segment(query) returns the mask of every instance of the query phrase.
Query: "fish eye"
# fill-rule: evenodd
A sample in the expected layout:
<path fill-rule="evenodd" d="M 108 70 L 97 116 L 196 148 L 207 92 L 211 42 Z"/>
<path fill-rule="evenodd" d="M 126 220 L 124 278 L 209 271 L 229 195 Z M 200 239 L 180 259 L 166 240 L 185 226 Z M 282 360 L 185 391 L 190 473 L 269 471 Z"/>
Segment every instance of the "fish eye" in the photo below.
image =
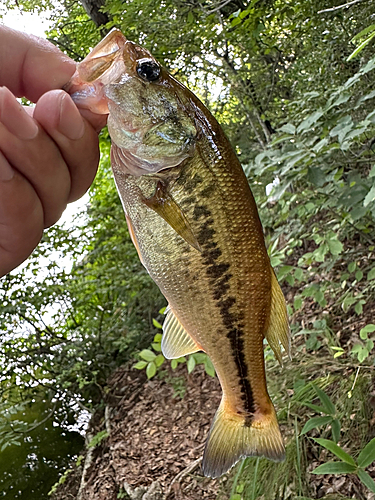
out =
<path fill-rule="evenodd" d="M 154 60 L 145 58 L 137 61 L 137 65 L 136 70 L 139 77 L 143 80 L 149 82 L 153 82 L 159 79 L 161 73 L 161 69 L 159 65 Z"/>

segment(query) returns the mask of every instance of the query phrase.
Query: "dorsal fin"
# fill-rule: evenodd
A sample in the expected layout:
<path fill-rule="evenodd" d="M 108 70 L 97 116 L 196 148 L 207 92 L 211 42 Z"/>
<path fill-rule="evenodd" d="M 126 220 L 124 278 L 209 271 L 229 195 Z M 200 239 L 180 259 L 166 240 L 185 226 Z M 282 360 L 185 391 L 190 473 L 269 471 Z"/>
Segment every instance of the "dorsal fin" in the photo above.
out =
<path fill-rule="evenodd" d="M 268 343 L 274 352 L 277 359 L 282 366 L 282 356 L 280 347 L 280 343 L 284 348 L 290 359 L 290 332 L 287 314 L 285 299 L 273 269 L 272 270 L 272 280 L 271 278 L 272 287 L 271 308 L 269 325 L 265 337 Z"/>
<path fill-rule="evenodd" d="M 163 325 L 163 335 L 161 344 L 162 352 L 165 358 L 170 359 L 174 359 L 197 352 L 201 349 L 186 331 L 168 304 L 166 311 L 166 318 Z"/>

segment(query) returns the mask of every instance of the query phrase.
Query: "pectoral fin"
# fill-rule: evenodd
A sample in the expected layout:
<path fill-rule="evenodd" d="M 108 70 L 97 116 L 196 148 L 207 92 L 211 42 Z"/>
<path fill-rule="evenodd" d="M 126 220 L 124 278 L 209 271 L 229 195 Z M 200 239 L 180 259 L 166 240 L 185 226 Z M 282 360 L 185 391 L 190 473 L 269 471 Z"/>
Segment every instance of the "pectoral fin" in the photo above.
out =
<path fill-rule="evenodd" d="M 201 251 L 200 245 L 192 231 L 190 225 L 183 212 L 179 206 L 168 192 L 166 187 L 163 183 L 159 181 L 156 188 L 155 194 L 150 198 L 144 200 L 144 203 L 150 208 L 160 215 L 179 235 L 196 250 Z"/>
<path fill-rule="evenodd" d="M 166 314 L 166 318 L 163 325 L 163 334 L 161 346 L 163 355 L 168 359 L 174 359 L 197 352 L 201 349 L 186 331 L 169 306 L 167 307 Z"/>
<path fill-rule="evenodd" d="M 265 335 L 266 340 L 274 352 L 277 359 L 282 366 L 282 356 L 280 346 L 280 342 L 290 358 L 290 332 L 287 314 L 285 299 L 273 269 L 272 270 L 272 293 L 270 319 L 268 329 Z"/>

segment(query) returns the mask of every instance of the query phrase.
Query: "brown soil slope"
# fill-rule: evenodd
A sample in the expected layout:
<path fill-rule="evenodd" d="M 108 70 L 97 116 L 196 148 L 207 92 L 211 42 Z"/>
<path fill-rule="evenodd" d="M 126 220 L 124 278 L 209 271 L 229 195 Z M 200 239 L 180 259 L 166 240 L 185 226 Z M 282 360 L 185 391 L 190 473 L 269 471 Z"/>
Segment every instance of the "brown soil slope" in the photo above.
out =
<path fill-rule="evenodd" d="M 95 415 L 88 432 L 91 437 L 104 430 L 110 434 L 86 455 L 85 466 L 74 469 L 65 482 L 52 497 L 53 500 L 76 498 L 80 500 L 116 500 L 120 498 L 133 498 L 139 500 L 157 500 L 162 498 L 191 500 L 202 499 L 216 500 L 223 480 L 213 480 L 202 477 L 200 466 L 200 460 L 211 422 L 221 398 L 221 390 L 217 379 L 206 375 L 202 367 L 198 367 L 186 377 L 186 366 L 182 366 L 172 375 L 165 371 L 165 378 L 146 381 L 143 373 L 135 370 L 118 369 L 110 381 L 105 411 Z M 83 480 L 81 471 L 86 468 Z"/>

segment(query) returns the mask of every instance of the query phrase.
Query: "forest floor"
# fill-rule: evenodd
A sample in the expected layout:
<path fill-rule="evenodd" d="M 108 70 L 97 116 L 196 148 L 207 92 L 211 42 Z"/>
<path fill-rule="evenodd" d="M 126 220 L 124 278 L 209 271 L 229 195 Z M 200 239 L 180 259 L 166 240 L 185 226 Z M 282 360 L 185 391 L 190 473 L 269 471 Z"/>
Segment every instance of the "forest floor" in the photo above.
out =
<path fill-rule="evenodd" d="M 189 376 L 186 372 L 186 366 L 180 366 L 173 374 L 166 370 L 158 377 L 147 381 L 144 372 L 122 368 L 116 371 L 109 382 L 109 391 L 106 403 L 106 411 L 97 412 L 87 432 L 92 436 L 104 429 L 111 435 L 96 446 L 90 459 L 90 465 L 85 474 L 85 484 L 80 493 L 80 500 L 116 500 L 120 498 L 127 498 L 156 500 L 163 498 L 180 500 L 216 499 L 223 489 L 226 477 L 216 480 L 204 478 L 200 470 L 200 463 L 206 438 L 214 415 L 221 399 L 221 389 L 217 379 L 206 375 L 202 366 L 198 366 Z M 75 467 L 64 483 L 53 496 L 53 500 L 65 500 L 77 497 L 82 481 L 82 467 Z M 144 497 L 148 489 L 149 495 Z"/>
<path fill-rule="evenodd" d="M 218 380 L 207 375 L 202 366 L 197 366 L 191 374 L 187 374 L 186 365 L 180 365 L 173 373 L 170 368 L 151 380 L 146 379 L 144 372 L 129 368 L 120 368 L 113 375 L 109 382 L 105 408 L 96 412 L 88 429 L 89 440 L 102 431 L 103 439 L 97 445 L 86 449 L 86 458 L 68 474 L 65 481 L 52 496 L 52 500 L 116 500 L 121 498 L 135 500 L 227 500 L 238 466 L 227 475 L 215 480 L 203 477 L 200 467 L 200 461 L 211 422 L 221 398 L 221 391 Z M 336 476 L 326 475 L 315 476 L 308 473 L 310 492 L 314 492 L 314 498 L 334 500 L 349 498 L 359 500 L 374 500 L 374 495 L 368 492 L 354 475 Z M 312 458 L 311 451 L 307 450 L 311 470 L 321 463 L 316 457 Z M 307 498 L 283 493 L 279 498 Z M 368 467 L 368 472 L 375 478 L 375 467 Z M 287 439 L 288 430 L 282 426 L 282 432 Z M 328 457 L 324 453 L 321 461 L 326 461 Z M 262 496 L 262 500 L 272 500 Z"/>

